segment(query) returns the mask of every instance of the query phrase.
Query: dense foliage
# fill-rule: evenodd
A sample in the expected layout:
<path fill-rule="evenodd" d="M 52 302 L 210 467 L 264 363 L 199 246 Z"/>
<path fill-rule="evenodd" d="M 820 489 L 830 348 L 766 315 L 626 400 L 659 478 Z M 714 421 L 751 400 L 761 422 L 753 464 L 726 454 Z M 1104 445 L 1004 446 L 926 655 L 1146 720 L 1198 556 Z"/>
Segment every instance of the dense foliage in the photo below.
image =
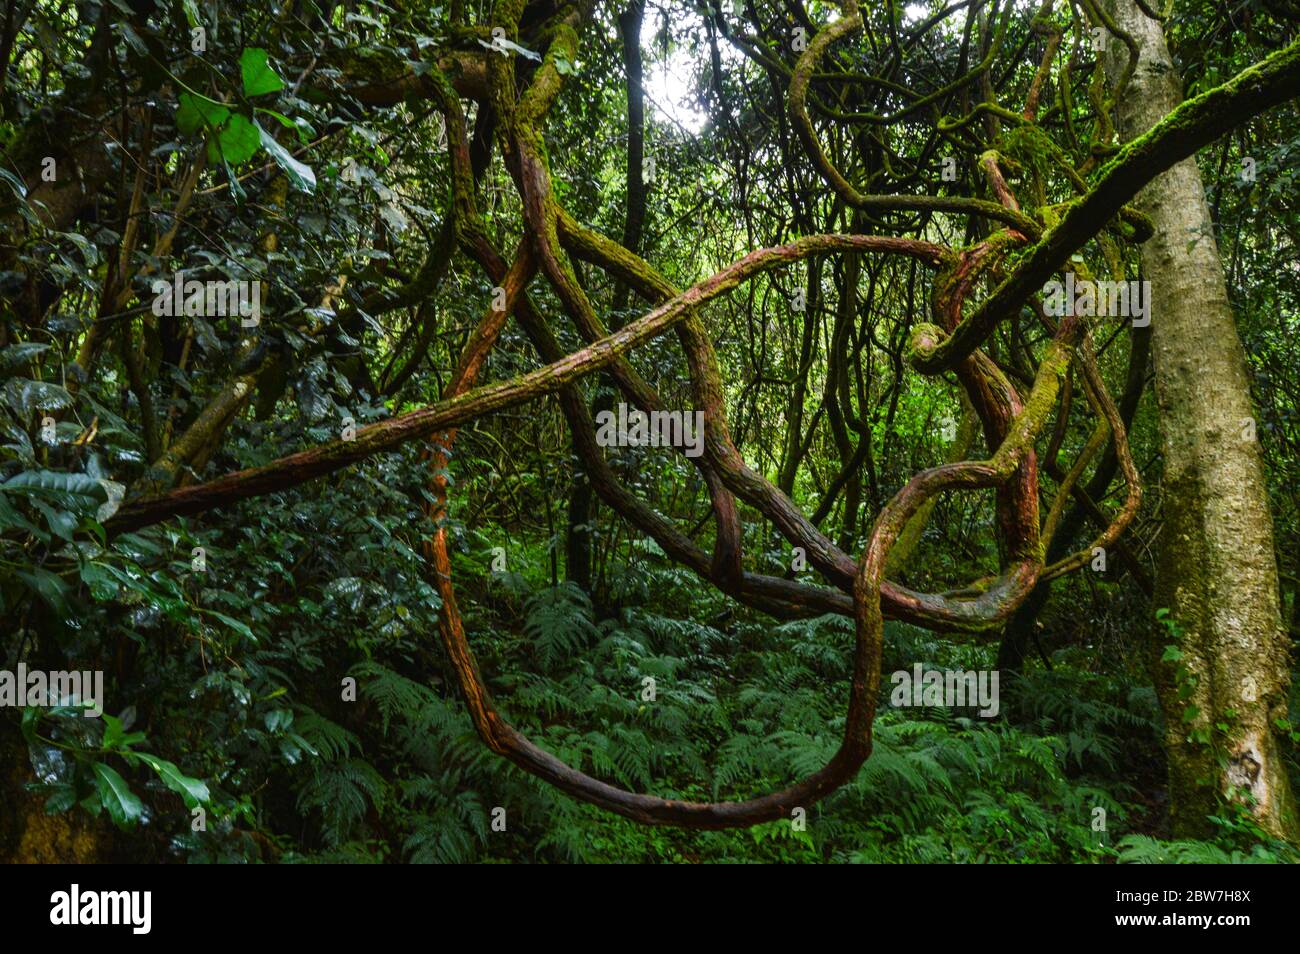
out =
<path fill-rule="evenodd" d="M 801 23 L 809 40 L 848 9 L 820 2 L 395 4 L 13 1 L 4 16 L 0 274 L 0 666 L 104 672 L 105 716 L 87 720 L 77 703 L 0 709 L 0 856 L 36 860 L 225 861 L 1295 862 L 1296 850 L 1227 796 L 1204 838 L 1182 839 L 1169 825 L 1162 713 L 1152 671 L 1177 675 L 1182 629 L 1150 587 L 1165 514 L 1159 424 L 1141 326 L 1098 319 L 1088 345 L 1121 412 L 1145 496 L 1102 573 L 1093 565 L 1039 586 L 1036 613 L 969 629 L 886 620 L 870 756 L 850 780 L 791 820 L 718 831 L 646 826 L 575 799 L 492 752 L 477 734 L 438 626 L 450 610 L 430 542 L 445 533 L 458 615 L 495 702 L 522 733 L 578 771 L 630 791 L 698 802 L 753 799 L 819 770 L 840 746 L 854 671 L 855 615 L 815 603 L 758 606 L 681 559 L 600 494 L 577 445 L 569 396 L 593 415 L 628 399 L 612 366 L 503 408 L 401 441 L 320 475 L 145 521 L 129 508 L 320 447 L 355 446 L 392 420 L 449 399 L 499 291 L 512 310 L 478 373 L 479 384 L 512 380 L 553 361 L 508 278 L 490 275 L 471 244 L 510 258 L 536 235 L 493 71 L 508 60 L 522 101 L 536 75 L 563 78 L 537 135 L 556 209 L 640 256 L 677 294 L 754 251 L 821 234 L 892 234 L 969 252 L 1016 226 L 967 207 L 855 208 L 826 183 L 801 143 L 787 103 Z M 996 452 L 955 371 L 924 375 L 910 363 L 912 336 L 951 277 L 911 258 L 835 251 L 790 260 L 697 309 L 718 364 L 726 424 L 740 457 L 856 563 L 882 511 L 919 471 Z M 809 108 L 823 150 L 862 190 L 999 202 L 979 157 L 993 149 L 1026 221 L 1054 228 L 1118 150 L 1103 58 L 1089 44 L 1107 5 L 975 2 L 863 8 L 865 29 L 820 66 Z M 1288 632 L 1300 635 L 1300 442 L 1298 117 L 1291 101 L 1246 121 L 1196 153 L 1251 377 Z M 888 577 L 919 592 L 979 591 L 1018 559 L 1002 485 L 938 496 Z M 1300 21 L 1287 3 L 1172 4 L 1162 26 L 1189 99 L 1285 48 Z M 606 448 L 611 477 L 708 556 L 720 543 L 713 472 L 669 448 Z M 1123 512 L 1125 481 L 1091 442 L 1098 419 L 1078 362 L 1037 441 L 1043 518 L 1068 484 L 1088 485 L 1108 520 Z M 828 594 L 834 582 L 764 509 L 737 495 L 743 571 Z M 1001 671 L 1001 710 L 891 704 L 889 673 L 921 669 Z M 622 329 L 657 304 L 632 279 L 567 246 L 562 264 L 606 329 Z M 1027 305 L 980 344 L 989 366 L 1026 398 L 1055 341 Z M 242 281 L 260 294 L 260 323 L 210 314 L 158 315 L 156 281 Z M 627 353 L 627 367 L 672 409 L 698 407 L 690 348 L 665 333 Z M 563 279 L 523 281 L 561 355 L 590 345 Z M 1138 278 L 1137 236 L 1106 216 L 1075 260 L 1079 269 Z M 1300 706 L 1276 719 L 1292 784 L 1300 784 Z M 981 103 L 1020 113 L 1044 61 L 1043 116 L 1020 124 Z M 1061 532 L 1059 560 L 1103 531 L 1080 518 Z M 1000 272 L 976 281 L 968 311 L 992 299 Z M 993 253 L 1011 273 L 1029 253 L 1017 246 Z"/>

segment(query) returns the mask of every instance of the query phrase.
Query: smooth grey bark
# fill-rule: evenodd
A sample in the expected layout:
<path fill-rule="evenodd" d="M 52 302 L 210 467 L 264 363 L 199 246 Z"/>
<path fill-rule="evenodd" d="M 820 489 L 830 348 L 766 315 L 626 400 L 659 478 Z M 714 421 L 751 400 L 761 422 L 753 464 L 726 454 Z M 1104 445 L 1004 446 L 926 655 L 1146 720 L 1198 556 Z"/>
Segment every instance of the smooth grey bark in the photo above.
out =
<path fill-rule="evenodd" d="M 1280 613 L 1277 572 L 1263 458 L 1255 434 L 1246 359 L 1236 328 L 1196 159 L 1188 158 L 1152 181 L 1139 196 L 1138 206 L 1154 220 L 1156 233 L 1141 249 L 1142 270 L 1151 287 L 1152 350 L 1163 457 L 1163 527 L 1158 546 L 1155 606 L 1167 608 L 1181 630 L 1182 665 L 1159 658 L 1173 639 L 1164 626 L 1156 625 L 1150 649 L 1151 665 L 1166 721 L 1172 826 L 1176 837 L 1205 836 L 1224 796 L 1247 805 L 1256 822 L 1270 833 L 1295 840 L 1297 833 L 1295 806 L 1274 721 L 1286 717 L 1290 651 Z M 1138 138 L 1182 102 L 1181 82 L 1173 67 L 1160 24 L 1144 15 L 1133 0 L 1108 0 L 1115 22 L 1135 39 L 1141 51 L 1135 74 L 1117 105 L 1118 130 L 1125 141 Z M 1112 38 L 1105 61 L 1113 84 L 1127 61 L 1127 47 Z"/>

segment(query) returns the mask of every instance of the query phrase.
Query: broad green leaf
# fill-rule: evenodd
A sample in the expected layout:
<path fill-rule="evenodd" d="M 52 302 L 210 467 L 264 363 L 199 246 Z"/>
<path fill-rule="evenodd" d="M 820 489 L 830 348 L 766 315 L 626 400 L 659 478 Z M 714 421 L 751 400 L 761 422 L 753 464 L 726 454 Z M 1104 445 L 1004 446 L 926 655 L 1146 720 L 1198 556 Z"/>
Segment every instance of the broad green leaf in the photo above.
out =
<path fill-rule="evenodd" d="M 180 794 L 187 808 L 192 809 L 202 804 L 207 804 L 210 799 L 210 792 L 205 782 L 185 775 L 174 763 L 146 753 L 134 753 L 153 769 L 168 788 Z"/>
<path fill-rule="evenodd" d="M 19 493 L 30 497 L 39 496 L 54 500 L 76 511 L 86 513 L 94 512 L 109 500 L 109 493 L 101 481 L 82 474 L 41 470 L 37 471 L 25 471 L 16 475 L 2 485 L 6 493 Z"/>
<path fill-rule="evenodd" d="M 24 342 L 7 347 L 0 351 L 0 369 L 7 371 L 17 368 L 25 364 L 38 355 L 49 349 L 50 345 L 37 342 Z"/>
<path fill-rule="evenodd" d="M 314 135 L 314 130 L 310 123 L 301 118 L 293 119 L 275 110 L 257 106 L 256 112 L 270 116 L 286 128 L 294 131 L 302 145 L 308 144 L 312 135 Z"/>
<path fill-rule="evenodd" d="M 209 139 L 208 146 L 210 159 L 215 163 L 223 160 L 233 166 L 237 166 L 249 160 L 257 151 L 259 140 L 258 128 L 252 121 L 240 114 L 233 114 L 215 139 Z"/>
<path fill-rule="evenodd" d="M 59 814 L 72 808 L 76 803 L 76 791 L 73 785 L 59 783 L 55 785 L 52 794 L 47 798 L 44 808 L 47 815 Z"/>
<path fill-rule="evenodd" d="M 259 48 L 247 48 L 242 53 L 239 60 L 245 96 L 253 97 L 278 91 L 284 87 L 283 81 L 269 65 L 267 50 Z"/>
<path fill-rule="evenodd" d="M 72 396 L 64 388 L 50 383 L 23 378 L 13 378 L 6 382 L 4 390 L 4 397 L 9 406 L 19 413 L 20 417 L 27 418 L 35 411 L 46 411 L 70 407 L 73 402 Z"/>
<path fill-rule="evenodd" d="M 216 618 L 246 638 L 255 643 L 258 641 L 251 629 L 244 623 L 227 615 L 214 610 L 204 610 L 204 612 Z"/>
<path fill-rule="evenodd" d="M 47 525 L 53 533 L 62 539 L 71 542 L 79 521 L 75 514 L 56 508 L 38 498 L 33 498 L 31 502 L 45 517 Z"/>
<path fill-rule="evenodd" d="M 87 584 L 94 599 L 102 601 L 107 601 L 116 598 L 120 588 L 113 576 L 102 566 L 93 562 L 86 562 L 80 566 L 80 576 L 83 582 Z"/>
<path fill-rule="evenodd" d="M 140 732 L 127 733 L 121 720 L 105 712 L 101 717 L 105 725 L 102 743 L 103 747 L 109 749 L 117 749 L 128 748 L 132 745 L 145 741 L 146 737 L 144 733 Z M 132 753 L 141 757 L 146 758 L 140 753 Z"/>
<path fill-rule="evenodd" d="M 71 616 L 67 602 L 70 587 L 57 575 L 42 568 L 35 567 L 25 571 L 17 571 L 16 575 L 26 583 L 53 611 L 65 619 Z"/>
<path fill-rule="evenodd" d="M 264 719 L 264 723 L 268 731 L 274 734 L 288 728 L 293 721 L 294 716 L 292 711 L 287 709 L 274 709 L 265 715 Z"/>
<path fill-rule="evenodd" d="M 260 134 L 261 143 L 272 157 L 284 170 L 294 185 L 302 191 L 311 194 L 316 186 L 316 179 L 311 168 L 297 160 L 275 140 L 273 136 L 259 126 L 258 130 Z"/>
<path fill-rule="evenodd" d="M 176 118 L 177 127 L 180 132 L 189 135 L 197 132 L 205 126 L 215 129 L 220 127 L 230 115 L 229 109 L 224 106 L 197 95 L 186 92 L 179 95 L 179 106 Z"/>
<path fill-rule="evenodd" d="M 108 812 L 115 824 L 122 828 L 131 828 L 140 820 L 144 811 L 143 803 L 130 789 L 125 780 L 114 770 L 104 763 L 95 762 L 93 768 L 101 803 Z"/>

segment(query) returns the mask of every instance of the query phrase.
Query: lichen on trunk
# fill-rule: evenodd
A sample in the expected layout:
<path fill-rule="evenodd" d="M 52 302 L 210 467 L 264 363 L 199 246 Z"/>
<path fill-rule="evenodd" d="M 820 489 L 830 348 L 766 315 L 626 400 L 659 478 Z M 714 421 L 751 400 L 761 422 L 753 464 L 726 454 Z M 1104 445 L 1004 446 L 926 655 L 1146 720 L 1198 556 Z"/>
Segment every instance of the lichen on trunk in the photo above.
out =
<path fill-rule="evenodd" d="M 1178 653 L 1166 654 L 1171 629 L 1156 625 L 1149 656 L 1166 723 L 1172 827 L 1176 836 L 1204 836 L 1224 798 L 1245 806 L 1259 826 L 1274 835 L 1295 840 L 1300 832 L 1275 722 L 1286 715 L 1289 670 L 1286 634 L 1281 620 L 1272 527 L 1262 455 L 1255 437 L 1246 359 L 1230 305 L 1200 173 L 1194 159 L 1186 159 L 1156 178 L 1139 195 L 1139 208 L 1152 218 L 1156 234 L 1142 246 L 1142 269 L 1151 286 L 1152 344 L 1163 456 L 1164 525 L 1159 542 L 1154 606 L 1166 609 L 1179 632 Z M 1159 23 L 1144 15 L 1134 0 L 1110 0 L 1118 27 L 1135 37 L 1140 51 L 1137 68 L 1116 107 L 1122 138 L 1135 140 L 1178 106 L 1183 95 Z M 1124 73 L 1128 50 L 1112 49 L 1106 61 L 1112 84 Z"/>

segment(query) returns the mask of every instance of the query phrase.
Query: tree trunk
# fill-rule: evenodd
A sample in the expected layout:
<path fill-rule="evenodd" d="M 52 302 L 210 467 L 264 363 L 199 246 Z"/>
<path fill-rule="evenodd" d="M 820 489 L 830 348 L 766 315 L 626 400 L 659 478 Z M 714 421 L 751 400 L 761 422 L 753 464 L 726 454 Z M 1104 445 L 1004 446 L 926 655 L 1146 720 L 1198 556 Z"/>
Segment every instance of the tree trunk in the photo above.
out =
<path fill-rule="evenodd" d="M 1290 655 L 1278 601 L 1278 582 L 1264 466 L 1254 431 L 1246 357 L 1236 331 L 1200 174 L 1192 157 L 1153 180 L 1139 196 L 1139 207 L 1153 218 L 1156 232 L 1141 250 L 1142 267 L 1151 289 L 1152 344 L 1163 456 L 1163 527 L 1158 547 L 1155 606 L 1165 608 L 1181 630 L 1181 663 L 1160 658 L 1174 638 L 1163 626 L 1156 626 L 1150 659 L 1166 722 L 1172 826 L 1176 837 L 1204 836 L 1224 796 L 1247 803 L 1257 823 L 1273 835 L 1297 837 L 1295 806 L 1274 721 L 1286 716 Z M 1138 66 L 1117 108 L 1122 138 L 1137 139 L 1181 102 L 1182 91 L 1159 24 L 1142 14 L 1134 0 L 1110 0 L 1117 24 L 1135 38 L 1141 51 Z M 1127 61 L 1127 48 L 1111 37 L 1106 64 L 1114 83 Z"/>
<path fill-rule="evenodd" d="M 91 818 L 79 808 L 55 815 L 47 815 L 44 808 L 45 795 L 27 790 L 25 785 L 36 780 L 29 760 L 27 746 L 13 720 L 0 719 L 0 864 L 93 864 L 107 860 L 111 843 L 111 835 L 101 822 Z"/>

